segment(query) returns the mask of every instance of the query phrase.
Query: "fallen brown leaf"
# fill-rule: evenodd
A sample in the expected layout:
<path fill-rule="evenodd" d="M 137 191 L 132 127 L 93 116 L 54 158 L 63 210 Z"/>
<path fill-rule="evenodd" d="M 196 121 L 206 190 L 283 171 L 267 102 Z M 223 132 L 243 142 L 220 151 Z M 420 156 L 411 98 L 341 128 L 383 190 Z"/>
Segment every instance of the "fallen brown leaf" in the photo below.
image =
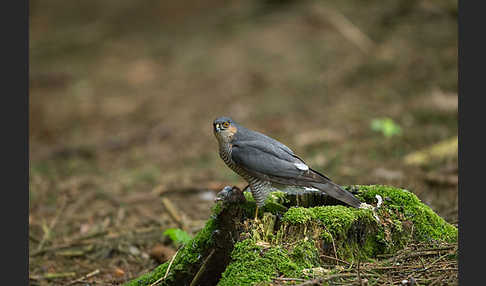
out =
<path fill-rule="evenodd" d="M 172 248 L 165 246 L 161 244 L 156 244 L 150 251 L 149 253 L 150 257 L 157 261 L 159 263 L 163 263 L 167 261 L 173 256 L 175 252 Z"/>

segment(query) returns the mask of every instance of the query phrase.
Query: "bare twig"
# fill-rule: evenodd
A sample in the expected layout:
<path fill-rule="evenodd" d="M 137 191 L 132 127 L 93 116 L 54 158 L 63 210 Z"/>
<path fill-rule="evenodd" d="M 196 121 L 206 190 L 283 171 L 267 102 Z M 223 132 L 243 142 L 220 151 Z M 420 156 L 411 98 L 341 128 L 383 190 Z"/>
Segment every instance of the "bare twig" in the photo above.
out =
<path fill-rule="evenodd" d="M 372 40 L 355 25 L 346 17 L 336 9 L 329 7 L 323 7 L 322 5 L 318 5 L 317 8 L 320 13 L 324 14 L 325 18 L 328 19 L 329 23 L 333 25 L 345 38 L 357 46 L 362 52 L 367 53 L 376 45 Z"/>
<path fill-rule="evenodd" d="M 62 249 L 73 247 L 80 244 L 86 244 L 82 241 L 87 240 L 95 237 L 107 235 L 108 233 L 109 232 L 104 230 L 76 238 L 68 242 L 63 244 L 50 247 L 44 248 L 37 250 L 30 254 L 31 258 L 32 257 L 48 252 L 56 251 Z"/>
<path fill-rule="evenodd" d="M 335 256 L 336 261 L 339 261 L 337 254 L 335 243 L 333 237 L 331 233 L 326 227 L 327 226 L 323 225 L 324 229 L 328 232 L 331 238 L 332 243 L 333 247 L 333 249 Z"/>
<path fill-rule="evenodd" d="M 314 280 L 309 280 L 297 285 L 298 286 L 309 286 L 317 284 L 321 284 L 322 283 L 322 279 L 312 279 Z"/>
<path fill-rule="evenodd" d="M 187 231 L 186 225 L 185 224 L 182 218 L 179 214 L 176 207 L 174 205 L 168 198 L 164 197 L 162 198 L 162 202 L 165 208 L 171 217 L 183 230 Z"/>
<path fill-rule="evenodd" d="M 394 262 L 398 260 L 402 260 L 417 257 L 435 255 L 440 254 L 440 250 L 441 251 L 448 249 L 452 249 L 453 247 L 440 247 L 436 248 L 432 248 L 424 250 L 414 250 L 412 249 L 383 261 L 383 263 Z"/>
<path fill-rule="evenodd" d="M 441 260 L 445 257 L 451 254 L 452 253 L 447 253 L 443 255 L 439 257 L 439 258 L 435 260 L 426 267 L 423 269 L 419 271 L 426 271 L 430 269 L 434 264 Z"/>
<path fill-rule="evenodd" d="M 431 283 L 430 282 L 430 286 L 438 285 L 440 285 L 438 284 L 442 282 L 444 278 L 447 274 L 443 274 L 440 276 Z"/>
<path fill-rule="evenodd" d="M 168 275 L 173 262 L 175 259 L 178 253 L 181 248 L 179 248 L 173 256 L 169 263 L 168 267 L 164 276 L 160 278 L 156 281 L 149 286 L 154 286 L 156 285 L 167 278 Z"/>
<path fill-rule="evenodd" d="M 300 278 L 291 278 L 279 277 L 275 277 L 277 278 L 273 278 L 273 280 L 284 281 L 298 281 L 302 282 L 307 280 Z"/>
<path fill-rule="evenodd" d="M 330 275 L 326 277 L 310 280 L 307 281 L 296 286 L 308 286 L 316 284 L 320 285 L 321 284 L 326 281 L 329 281 L 334 279 L 343 278 L 348 278 L 355 277 L 356 274 L 354 273 L 337 273 L 339 274 Z"/>
<path fill-rule="evenodd" d="M 83 276 L 68 283 L 67 285 L 71 285 L 79 282 L 83 282 L 83 280 L 87 279 L 96 275 L 100 273 L 100 270 L 98 269 L 95 270 Z"/>
<path fill-rule="evenodd" d="M 351 265 L 350 263 L 344 260 L 339 259 L 335 257 L 324 255 L 320 255 L 320 257 L 331 259 L 345 264 L 350 265 Z"/>
<path fill-rule="evenodd" d="M 357 272 L 358 280 L 361 286 L 363 286 L 363 282 L 361 278 L 360 269 L 360 257 L 358 253 L 357 257 L 358 255 L 358 259 Z"/>

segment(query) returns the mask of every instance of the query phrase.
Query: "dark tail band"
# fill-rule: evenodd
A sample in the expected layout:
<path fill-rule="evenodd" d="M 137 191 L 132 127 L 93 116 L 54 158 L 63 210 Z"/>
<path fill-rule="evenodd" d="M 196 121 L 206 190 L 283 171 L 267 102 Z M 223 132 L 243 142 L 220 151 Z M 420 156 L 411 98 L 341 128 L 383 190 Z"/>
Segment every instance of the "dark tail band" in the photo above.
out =
<path fill-rule="evenodd" d="M 313 181 L 312 186 L 322 191 L 323 191 L 330 196 L 356 208 L 359 208 L 361 204 L 360 200 L 348 191 L 345 190 L 338 185 L 330 181 L 329 182 L 321 183 L 314 182 Z"/>

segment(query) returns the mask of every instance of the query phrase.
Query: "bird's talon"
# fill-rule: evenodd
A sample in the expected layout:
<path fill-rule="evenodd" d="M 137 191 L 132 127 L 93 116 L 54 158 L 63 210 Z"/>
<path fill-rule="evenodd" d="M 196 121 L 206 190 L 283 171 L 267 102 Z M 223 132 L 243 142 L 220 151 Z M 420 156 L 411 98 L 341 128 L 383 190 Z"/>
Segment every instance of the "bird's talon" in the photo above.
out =
<path fill-rule="evenodd" d="M 254 220 L 256 224 L 258 221 L 258 211 L 259 207 L 257 206 L 255 211 L 255 215 Z"/>

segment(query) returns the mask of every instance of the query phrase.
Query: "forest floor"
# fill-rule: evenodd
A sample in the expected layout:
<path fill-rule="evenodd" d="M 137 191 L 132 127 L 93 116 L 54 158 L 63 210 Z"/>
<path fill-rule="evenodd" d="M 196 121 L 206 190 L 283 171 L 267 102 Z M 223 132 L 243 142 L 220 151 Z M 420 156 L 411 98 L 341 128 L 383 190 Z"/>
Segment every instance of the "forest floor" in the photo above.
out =
<path fill-rule="evenodd" d="M 75 285 L 81 282 L 97 285 L 118 285 L 152 269 L 173 255 L 177 248 L 163 232 L 169 228 L 180 228 L 193 235 L 202 228 L 210 213 L 216 193 L 225 185 L 246 186 L 245 182 L 224 165 L 217 153 L 217 143 L 212 133 L 212 120 L 221 115 L 230 116 L 243 125 L 276 138 L 291 148 L 310 165 L 342 185 L 367 184 L 385 184 L 408 189 L 450 223 L 457 225 L 457 133 L 457 2 L 451 1 L 329 1 L 225 1 L 181 1 L 176 3 L 119 1 L 60 1 L 32 2 L 30 9 L 30 115 L 29 269 L 30 285 Z M 445 142 L 437 148 L 414 161 L 409 155 Z M 457 267 L 446 267 L 454 278 L 447 283 L 457 284 Z M 388 124 L 380 133 L 377 121 Z"/>

